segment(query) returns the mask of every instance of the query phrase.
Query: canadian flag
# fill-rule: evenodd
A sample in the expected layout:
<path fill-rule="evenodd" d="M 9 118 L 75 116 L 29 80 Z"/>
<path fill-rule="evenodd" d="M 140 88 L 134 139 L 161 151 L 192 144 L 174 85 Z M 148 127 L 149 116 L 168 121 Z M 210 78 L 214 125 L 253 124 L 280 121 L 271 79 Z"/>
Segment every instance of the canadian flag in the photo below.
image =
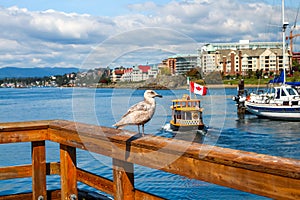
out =
<path fill-rule="evenodd" d="M 203 96 L 207 94 L 207 87 L 203 86 L 193 82 L 190 82 L 190 90 L 191 92 L 199 95 L 203 95 Z"/>

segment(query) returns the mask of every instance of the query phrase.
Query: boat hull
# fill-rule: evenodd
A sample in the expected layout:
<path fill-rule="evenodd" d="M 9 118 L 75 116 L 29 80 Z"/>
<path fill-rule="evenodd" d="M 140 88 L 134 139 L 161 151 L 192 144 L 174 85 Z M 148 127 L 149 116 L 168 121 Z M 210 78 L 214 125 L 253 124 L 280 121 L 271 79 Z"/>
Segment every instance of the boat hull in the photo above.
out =
<path fill-rule="evenodd" d="M 270 104 L 265 105 L 263 104 L 247 103 L 245 104 L 247 111 L 248 111 L 253 114 L 258 116 L 259 117 L 274 119 L 283 120 L 296 121 L 300 121 L 300 106 L 278 106 Z"/>

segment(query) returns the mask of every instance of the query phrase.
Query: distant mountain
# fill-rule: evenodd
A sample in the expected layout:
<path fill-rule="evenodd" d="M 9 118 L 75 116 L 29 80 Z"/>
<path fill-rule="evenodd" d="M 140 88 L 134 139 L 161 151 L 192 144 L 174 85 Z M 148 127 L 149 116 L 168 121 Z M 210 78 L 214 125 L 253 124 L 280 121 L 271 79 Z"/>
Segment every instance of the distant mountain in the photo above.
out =
<path fill-rule="evenodd" d="M 38 68 L 27 68 L 7 67 L 3 67 L 5 68 L 0 68 L 0 79 L 7 78 L 19 78 L 38 77 L 42 77 L 56 75 L 63 75 L 65 74 L 74 72 L 76 73 L 80 70 L 77 68 L 70 68 L 56 67 L 50 68 L 52 67 Z"/>

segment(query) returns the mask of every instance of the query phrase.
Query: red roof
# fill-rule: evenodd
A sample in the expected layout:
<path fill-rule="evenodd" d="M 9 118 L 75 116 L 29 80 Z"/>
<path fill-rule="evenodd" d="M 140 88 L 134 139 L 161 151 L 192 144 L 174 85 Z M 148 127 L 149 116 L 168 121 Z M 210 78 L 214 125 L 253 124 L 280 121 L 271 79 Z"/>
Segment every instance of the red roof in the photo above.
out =
<path fill-rule="evenodd" d="M 142 70 L 143 73 L 147 73 L 150 69 L 152 67 L 148 66 L 139 65 L 138 67 L 141 71 Z"/>
<path fill-rule="evenodd" d="M 133 69 L 132 68 L 128 68 L 124 70 L 124 73 L 129 73 L 133 71 Z"/>
<path fill-rule="evenodd" d="M 118 70 L 120 69 L 116 70 L 115 69 L 115 74 L 118 75 L 123 75 L 124 74 L 124 70 Z"/>

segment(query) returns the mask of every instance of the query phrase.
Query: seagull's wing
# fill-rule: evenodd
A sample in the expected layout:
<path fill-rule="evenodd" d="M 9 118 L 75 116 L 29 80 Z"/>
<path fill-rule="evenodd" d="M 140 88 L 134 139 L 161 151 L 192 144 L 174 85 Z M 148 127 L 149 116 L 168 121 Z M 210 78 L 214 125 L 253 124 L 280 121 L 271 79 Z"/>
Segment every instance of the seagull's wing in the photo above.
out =
<path fill-rule="evenodd" d="M 134 112 L 141 111 L 147 111 L 149 108 L 148 104 L 146 102 L 142 101 L 143 102 L 140 102 L 132 106 L 128 109 L 127 113 L 126 113 L 121 117 L 123 118 L 130 114 Z"/>

